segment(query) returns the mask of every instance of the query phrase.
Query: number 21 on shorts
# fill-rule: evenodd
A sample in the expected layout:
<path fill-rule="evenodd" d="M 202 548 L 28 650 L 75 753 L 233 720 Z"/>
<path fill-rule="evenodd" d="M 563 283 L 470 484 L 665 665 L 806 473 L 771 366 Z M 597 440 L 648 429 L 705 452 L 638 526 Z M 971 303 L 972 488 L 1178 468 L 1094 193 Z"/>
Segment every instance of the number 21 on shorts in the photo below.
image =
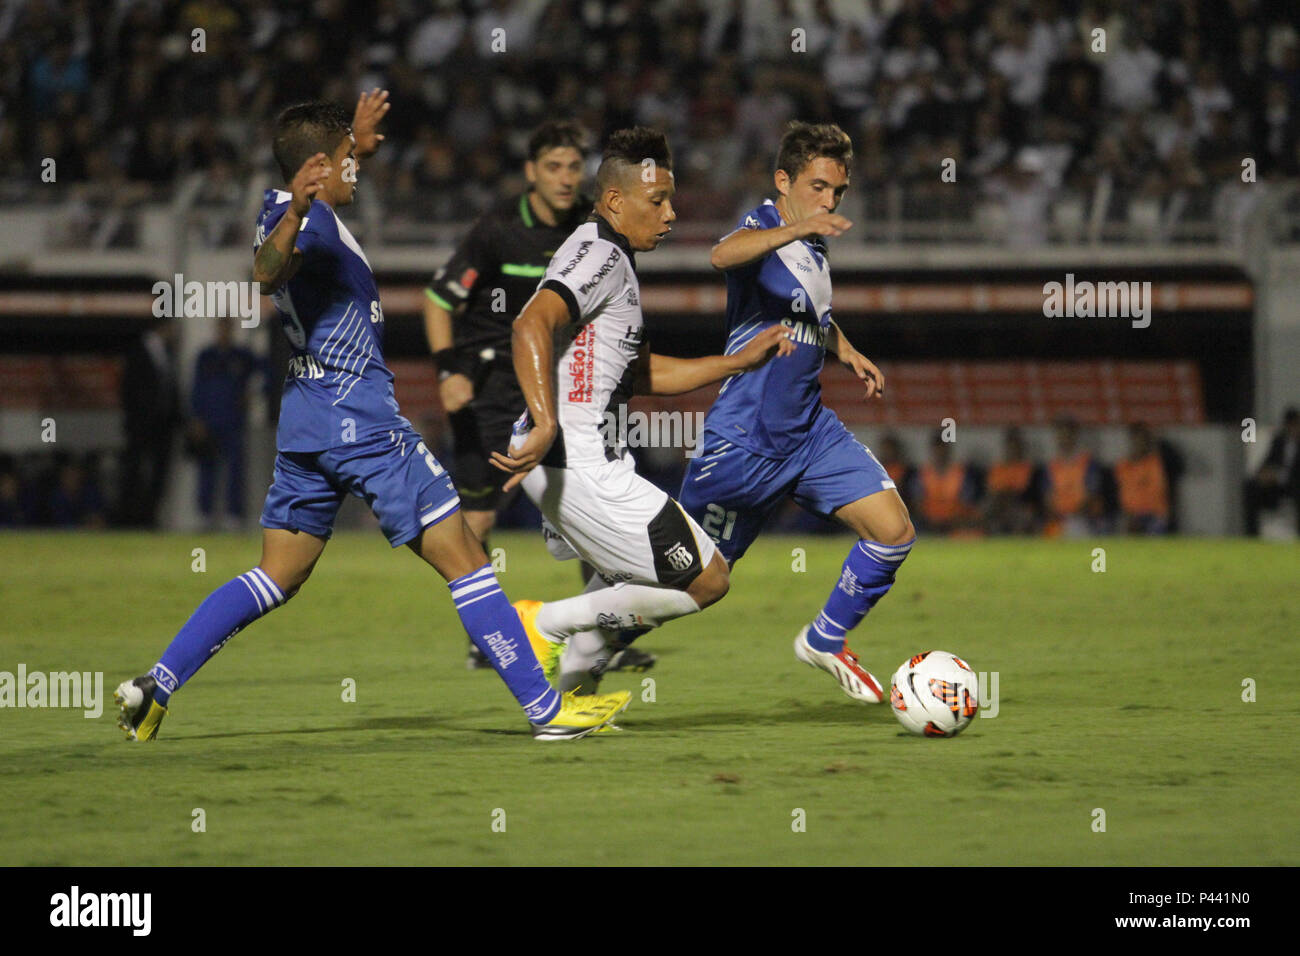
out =
<path fill-rule="evenodd" d="M 714 503 L 709 503 L 706 507 L 706 515 L 701 525 L 704 531 L 716 542 L 723 540 L 730 540 L 737 516 L 737 511 L 733 510 L 729 511 Z"/>

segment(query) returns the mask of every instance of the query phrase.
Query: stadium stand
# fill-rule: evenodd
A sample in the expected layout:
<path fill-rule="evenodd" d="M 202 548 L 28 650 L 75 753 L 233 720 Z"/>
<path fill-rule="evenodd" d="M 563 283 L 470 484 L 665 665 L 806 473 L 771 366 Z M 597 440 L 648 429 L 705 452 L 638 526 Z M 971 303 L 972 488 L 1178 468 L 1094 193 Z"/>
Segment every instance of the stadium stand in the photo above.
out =
<path fill-rule="evenodd" d="M 14 0 L 0 14 L 0 201 L 43 201 L 21 172 L 53 157 L 61 182 L 83 187 L 44 197 L 59 206 L 53 230 L 67 243 L 127 247 L 141 239 L 131 211 L 160 195 L 185 193 L 207 213 L 196 240 L 216 244 L 242 243 L 246 213 L 271 167 L 265 128 L 278 105 L 319 95 L 350 103 L 357 89 L 386 85 L 404 108 L 392 114 L 388 149 L 367 166 L 386 241 L 428 241 L 439 224 L 465 222 L 514 186 L 528 128 L 551 113 L 570 114 L 601 135 L 633 121 L 662 125 L 679 153 L 681 196 L 703 221 L 728 221 L 767 189 L 771 148 L 787 118 L 834 119 L 858 144 L 852 212 L 876 225 L 853 238 L 906 235 L 943 240 L 999 234 L 1012 243 L 1133 236 L 1172 240 L 1229 235 L 1255 208 L 1250 194 L 1231 186 L 1243 155 L 1253 155 L 1259 178 L 1288 182 L 1285 204 L 1293 204 L 1300 159 L 1296 105 L 1300 87 L 1300 9 L 1293 4 L 1160 0 L 1136 5 L 1078 0 L 836 3 L 753 0 L 735 3 L 550 0 L 420 3 L 405 0 L 327 0 L 307 7 L 234 0 L 102 4 L 87 0 Z M 956 200 L 931 173 L 947 157 L 979 185 Z M 340 64 L 324 89 L 304 85 L 304 64 Z M 500 56 L 491 31 L 504 28 L 508 51 L 527 56 Z M 1105 31 L 1106 54 L 1097 51 L 1096 24 Z"/>

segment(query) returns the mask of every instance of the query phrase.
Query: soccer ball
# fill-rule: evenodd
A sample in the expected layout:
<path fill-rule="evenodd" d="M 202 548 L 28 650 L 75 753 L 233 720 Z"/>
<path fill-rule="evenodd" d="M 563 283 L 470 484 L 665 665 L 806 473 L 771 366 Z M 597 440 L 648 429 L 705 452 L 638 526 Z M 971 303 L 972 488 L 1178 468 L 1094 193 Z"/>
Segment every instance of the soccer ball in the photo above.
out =
<path fill-rule="evenodd" d="M 890 698 L 891 708 L 901 724 L 913 734 L 934 737 L 952 737 L 962 732 L 975 716 L 979 708 L 977 675 L 963 659 L 942 651 L 929 651 L 914 656 L 897 670 L 891 681 Z"/>

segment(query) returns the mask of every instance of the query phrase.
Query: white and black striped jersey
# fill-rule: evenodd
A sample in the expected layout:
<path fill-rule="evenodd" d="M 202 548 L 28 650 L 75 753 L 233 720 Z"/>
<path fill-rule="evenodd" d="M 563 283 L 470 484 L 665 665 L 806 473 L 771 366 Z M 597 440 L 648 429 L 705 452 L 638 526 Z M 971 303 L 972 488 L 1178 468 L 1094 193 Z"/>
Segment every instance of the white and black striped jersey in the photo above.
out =
<path fill-rule="evenodd" d="M 625 238 L 613 230 L 605 219 L 595 214 L 568 237 L 551 260 L 538 288 L 556 292 L 568 305 L 570 320 L 556 340 L 556 406 L 559 434 L 543 464 L 561 468 L 599 464 L 622 456 L 624 449 L 620 442 L 610 447 L 613 431 L 605 425 L 607 411 L 616 416 L 618 406 L 630 399 L 637 357 L 644 337 L 644 325 L 633 253 Z"/>

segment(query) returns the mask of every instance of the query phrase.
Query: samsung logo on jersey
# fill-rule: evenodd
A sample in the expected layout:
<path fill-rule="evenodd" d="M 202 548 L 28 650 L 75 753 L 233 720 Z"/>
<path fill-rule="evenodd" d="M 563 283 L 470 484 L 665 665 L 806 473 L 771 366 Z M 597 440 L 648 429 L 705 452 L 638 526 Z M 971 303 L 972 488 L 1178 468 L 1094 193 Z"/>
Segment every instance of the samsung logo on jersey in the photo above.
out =
<path fill-rule="evenodd" d="M 589 249 L 592 244 L 591 240 L 582 241 L 576 254 L 560 271 L 560 276 L 566 276 L 570 274 L 577 265 L 586 255 Z"/>
<path fill-rule="evenodd" d="M 609 256 L 599 269 L 594 273 L 590 279 L 579 287 L 579 292 L 583 295 L 593 288 L 610 273 L 621 257 L 620 253 L 617 249 L 613 249 Z"/>
<path fill-rule="evenodd" d="M 805 321 L 788 318 L 783 318 L 780 323 L 791 331 L 791 339 L 799 344 L 815 345 L 821 348 L 825 348 L 826 329 Z"/>

